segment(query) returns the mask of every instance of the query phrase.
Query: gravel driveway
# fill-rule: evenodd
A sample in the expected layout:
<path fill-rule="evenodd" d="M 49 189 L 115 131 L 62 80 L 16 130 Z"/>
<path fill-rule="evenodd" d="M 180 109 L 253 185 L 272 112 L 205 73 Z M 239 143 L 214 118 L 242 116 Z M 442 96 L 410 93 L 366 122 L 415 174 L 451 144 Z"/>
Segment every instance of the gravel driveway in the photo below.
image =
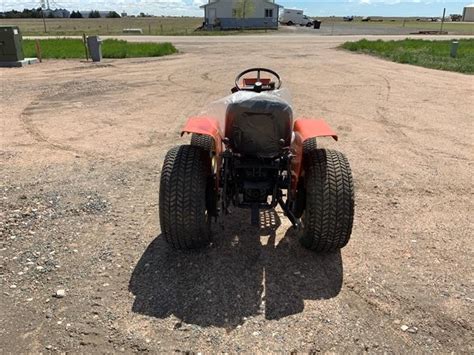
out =
<path fill-rule="evenodd" d="M 78 61 L 51 61 L 21 69 L 0 69 L 1 169 L 0 246 L 0 349 L 10 353 L 45 352 L 189 351 L 194 352 L 276 351 L 395 352 L 474 352 L 472 201 L 474 93 L 473 77 L 399 64 L 336 49 L 344 37 L 292 36 L 243 36 L 219 38 L 175 38 L 180 54 L 158 59 L 108 60 L 96 65 Z M 356 188 L 356 218 L 351 242 L 340 254 L 318 255 L 301 248 L 280 209 L 262 215 L 262 228 L 250 227 L 248 211 L 237 210 L 214 225 L 216 242 L 201 252 L 183 253 L 170 250 L 160 236 L 157 204 L 161 164 L 167 150 L 177 144 L 185 144 L 190 137 L 180 137 L 180 129 L 187 117 L 200 112 L 208 102 L 228 94 L 237 72 L 253 66 L 266 66 L 280 73 L 291 92 L 297 116 L 323 118 L 341 135 L 339 143 L 321 139 L 320 145 L 344 151 L 352 165 Z"/>

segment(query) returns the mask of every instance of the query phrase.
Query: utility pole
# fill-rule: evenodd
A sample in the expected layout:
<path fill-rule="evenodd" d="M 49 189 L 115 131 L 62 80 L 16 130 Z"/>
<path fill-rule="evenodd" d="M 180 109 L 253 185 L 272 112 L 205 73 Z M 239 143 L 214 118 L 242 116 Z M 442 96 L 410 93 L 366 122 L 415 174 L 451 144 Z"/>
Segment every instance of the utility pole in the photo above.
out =
<path fill-rule="evenodd" d="M 44 28 L 44 32 L 47 33 L 46 20 L 45 22 L 44 8 L 46 7 L 45 2 L 45 0 L 40 0 L 40 3 L 42 16 Z M 48 1 L 48 8 L 49 6 L 49 0 Z"/>
<path fill-rule="evenodd" d="M 443 27 L 445 19 L 446 8 L 444 8 L 443 13 L 441 24 L 440 33 L 441 34 L 443 30 Z"/>

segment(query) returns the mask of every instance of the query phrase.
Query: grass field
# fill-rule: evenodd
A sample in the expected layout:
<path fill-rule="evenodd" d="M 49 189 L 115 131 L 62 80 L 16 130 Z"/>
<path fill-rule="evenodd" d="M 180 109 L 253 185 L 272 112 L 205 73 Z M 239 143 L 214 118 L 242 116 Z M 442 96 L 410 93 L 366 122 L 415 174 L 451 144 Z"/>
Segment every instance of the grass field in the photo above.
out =
<path fill-rule="evenodd" d="M 330 24 L 335 23 L 333 24 L 356 28 L 362 26 L 369 26 L 375 28 L 396 28 L 413 30 L 413 32 L 426 30 L 431 31 L 439 31 L 441 28 L 441 22 L 435 22 L 417 21 L 413 18 L 392 18 L 394 19 L 386 18 L 381 21 L 376 21 L 362 22 L 360 19 L 349 22 L 345 22 L 340 18 L 326 17 L 321 19 L 323 23 Z M 474 23 L 462 22 L 445 22 L 443 25 L 443 31 L 447 31 L 454 34 L 474 35 Z"/>
<path fill-rule="evenodd" d="M 396 62 L 416 65 L 434 69 L 454 71 L 469 74 L 474 74 L 474 39 L 465 39 L 459 40 L 459 46 L 456 58 L 450 58 L 450 51 L 451 41 L 435 41 L 411 39 L 397 41 L 384 41 L 380 40 L 374 41 L 362 40 L 355 42 L 347 42 L 342 45 L 342 48 L 352 51 L 374 55 L 380 57 L 389 59 Z"/>
<path fill-rule="evenodd" d="M 121 40 L 108 39 L 103 41 L 102 48 L 102 53 L 104 58 L 122 58 L 145 57 L 157 57 L 176 53 L 177 49 L 170 43 L 132 43 Z M 42 58 L 47 59 L 62 59 L 85 58 L 85 49 L 82 40 L 76 39 L 45 39 L 40 41 L 42 53 Z M 31 40 L 23 40 L 23 46 L 25 57 L 36 57 L 35 46 L 35 41 Z"/>
<path fill-rule="evenodd" d="M 127 18 L 111 19 L 107 18 L 91 19 L 46 19 L 46 26 L 47 32 L 45 33 L 42 19 L 0 19 L 0 25 L 18 25 L 23 35 L 76 35 L 84 33 L 88 34 L 105 35 L 109 34 L 114 35 L 123 34 L 123 29 L 128 28 L 138 28 L 142 29 L 144 34 L 150 35 L 183 35 L 190 34 L 201 25 L 203 19 L 188 17 L 156 17 L 152 18 Z"/>
<path fill-rule="evenodd" d="M 44 31 L 44 25 L 42 19 L 0 19 L 0 25 L 18 25 L 21 31 L 24 36 L 51 35 L 65 36 L 72 35 L 81 35 L 84 33 L 87 35 L 123 35 L 123 29 L 130 28 L 142 29 L 144 35 L 227 35 L 242 33 L 261 33 L 265 30 L 233 31 L 195 31 L 202 23 L 202 18 L 190 17 L 153 17 L 151 18 L 124 18 L 112 19 L 108 18 L 92 19 L 46 19 L 46 28 L 47 32 Z"/>
<path fill-rule="evenodd" d="M 123 34 L 123 28 L 141 28 L 144 35 L 223 35 L 261 33 L 266 31 L 195 31 L 202 23 L 203 19 L 195 17 L 154 17 L 150 18 L 128 18 L 110 19 L 106 18 L 94 19 L 46 19 L 47 32 L 45 33 L 42 19 L 0 19 L 0 25 L 19 25 L 23 35 L 56 35 L 60 36 L 89 34 L 106 35 L 114 35 Z M 391 28 L 396 33 L 397 29 L 404 33 L 408 30 L 415 32 L 421 30 L 440 30 L 441 23 L 434 22 L 424 22 L 411 19 L 386 19 L 382 22 L 362 22 L 358 20 L 350 22 L 345 22 L 340 18 L 333 17 L 321 18 L 324 26 L 338 26 L 356 34 L 359 27 L 367 27 L 375 29 Z M 446 22 L 442 28 L 452 34 L 474 34 L 474 23 Z"/>

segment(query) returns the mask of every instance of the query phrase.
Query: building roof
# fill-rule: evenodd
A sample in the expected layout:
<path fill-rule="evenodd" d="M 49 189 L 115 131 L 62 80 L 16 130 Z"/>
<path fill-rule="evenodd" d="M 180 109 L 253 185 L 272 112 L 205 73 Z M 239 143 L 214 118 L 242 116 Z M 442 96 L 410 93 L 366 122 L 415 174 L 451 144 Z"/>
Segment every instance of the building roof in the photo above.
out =
<path fill-rule="evenodd" d="M 204 8 L 210 5 L 215 4 L 220 2 L 222 0 L 216 0 L 216 1 L 202 5 L 201 4 L 200 8 Z M 275 3 L 269 0 L 264 0 L 265 3 L 266 1 L 266 3 L 280 7 L 284 7 L 283 6 Z"/>
<path fill-rule="evenodd" d="M 463 6 L 466 8 L 474 8 L 474 3 L 469 5 Z"/>

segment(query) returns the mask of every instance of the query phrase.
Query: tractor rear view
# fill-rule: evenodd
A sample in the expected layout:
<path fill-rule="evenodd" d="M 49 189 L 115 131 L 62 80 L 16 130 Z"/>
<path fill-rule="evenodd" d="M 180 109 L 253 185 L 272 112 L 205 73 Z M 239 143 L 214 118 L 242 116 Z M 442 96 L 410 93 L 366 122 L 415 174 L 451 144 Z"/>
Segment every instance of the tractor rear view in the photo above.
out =
<path fill-rule="evenodd" d="M 207 116 L 191 117 L 181 132 L 192 134 L 190 144 L 172 148 L 166 155 L 162 171 L 160 187 L 160 220 L 162 233 L 169 244 L 178 249 L 192 249 L 206 246 L 212 242 L 211 222 L 223 214 L 227 214 L 232 207 L 249 209 L 251 213 L 251 223 L 258 226 L 260 211 L 280 207 L 298 231 L 302 245 L 314 251 L 323 252 L 335 251 L 347 245 L 351 235 L 354 212 L 354 194 L 351 170 L 347 158 L 339 151 L 317 148 L 317 137 L 331 137 L 337 140 L 337 135 L 323 120 L 305 119 L 294 119 L 288 92 L 281 88 L 282 83 L 279 75 L 270 69 L 254 68 L 245 71 L 238 75 L 231 95 L 219 101 L 213 113 Z"/>

